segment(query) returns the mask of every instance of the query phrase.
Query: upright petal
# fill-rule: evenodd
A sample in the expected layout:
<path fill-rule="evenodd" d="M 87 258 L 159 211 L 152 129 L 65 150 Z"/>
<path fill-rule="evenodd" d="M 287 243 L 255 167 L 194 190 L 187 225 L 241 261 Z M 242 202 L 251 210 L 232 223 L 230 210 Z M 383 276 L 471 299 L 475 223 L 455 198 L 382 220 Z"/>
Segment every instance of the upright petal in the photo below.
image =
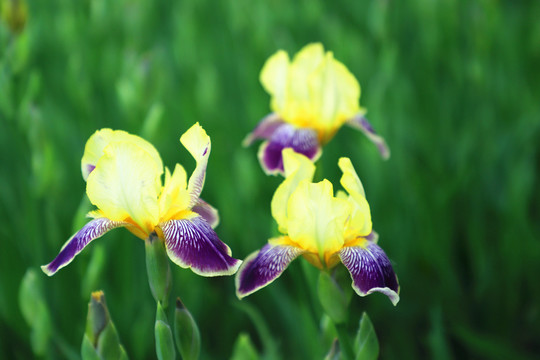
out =
<path fill-rule="evenodd" d="M 332 52 L 327 52 L 317 68 L 311 73 L 308 80 L 311 103 L 315 113 L 314 126 L 319 129 L 328 136 L 332 136 L 343 124 L 348 119 L 355 115 L 360 109 L 359 105 L 360 93 L 360 85 L 356 79 L 342 63 L 334 59 Z"/>
<path fill-rule="evenodd" d="M 260 73 L 260 81 L 267 92 L 272 96 L 271 105 L 272 111 L 281 112 L 284 106 L 285 96 L 286 98 L 287 93 L 289 66 L 289 56 L 285 51 L 279 50 L 266 61 Z"/>
<path fill-rule="evenodd" d="M 124 141 L 133 143 L 142 148 L 150 155 L 156 164 L 156 166 L 160 168 L 163 166 L 159 154 L 152 144 L 141 138 L 121 130 L 113 130 L 106 128 L 97 131 L 89 138 L 86 144 L 84 154 L 81 161 L 81 168 L 83 177 L 86 182 L 89 175 L 95 167 L 99 159 L 103 156 L 105 147 L 112 142 Z"/>
<path fill-rule="evenodd" d="M 370 234 L 372 230 L 372 223 L 369 205 L 365 197 L 364 189 L 360 180 L 349 158 L 343 157 L 339 159 L 338 164 L 343 174 L 340 181 L 342 185 L 349 194 L 353 208 L 347 229 L 349 233 L 355 237 L 360 236 L 366 236 Z"/>
<path fill-rule="evenodd" d="M 339 254 L 342 262 L 349 271 L 353 281 L 352 286 L 359 296 L 365 296 L 374 292 L 380 292 L 388 296 L 392 303 L 396 305 L 399 300 L 399 284 L 389 259 L 381 248 L 377 245 L 369 241 L 364 239 L 359 246 L 347 247 L 343 248 Z"/>
<path fill-rule="evenodd" d="M 277 113 L 271 113 L 263 118 L 252 132 L 247 135 L 242 144 L 246 147 L 251 145 L 255 140 L 260 139 L 270 139 L 274 133 L 277 129 L 285 124 L 285 123 Z"/>
<path fill-rule="evenodd" d="M 298 244 L 298 246 L 312 253 L 318 254 L 322 263 L 327 263 L 331 256 L 340 250 L 344 244 L 344 237 L 345 225 L 351 210 L 350 205 L 346 200 L 333 197 L 333 190 L 332 185 L 327 179 L 315 184 L 304 180 L 298 186 L 289 199 L 287 211 L 287 225 L 288 233 L 292 241 Z"/>
<path fill-rule="evenodd" d="M 282 155 L 282 151 L 287 148 L 291 148 L 296 152 L 304 155 L 313 161 L 317 160 L 321 154 L 321 149 L 319 143 L 317 132 L 315 130 L 307 128 L 297 128 L 291 124 L 286 124 L 279 127 L 273 134 L 270 140 L 261 145 L 258 156 L 263 170 L 269 175 L 280 173 L 284 171 Z"/>
<path fill-rule="evenodd" d="M 230 275 L 235 273 L 242 262 L 231 257 L 231 252 L 228 246 L 219 239 L 217 235 L 208 223 L 200 216 L 193 214 L 189 218 L 178 220 L 172 220 L 159 224 L 164 237 L 168 255 L 171 260 L 182 268 L 191 268 L 197 275 L 210 276 Z"/>
<path fill-rule="evenodd" d="M 315 170 L 315 165 L 307 158 L 303 155 L 297 153 L 289 148 L 285 148 L 282 153 L 284 166 L 285 179 L 278 187 L 275 192 L 271 202 L 271 209 L 272 215 L 278 224 L 279 230 L 283 233 L 287 233 L 287 209 L 289 198 L 302 180 L 312 181 Z"/>
<path fill-rule="evenodd" d="M 127 225 L 125 223 L 114 221 L 112 221 L 106 218 L 98 218 L 92 220 L 88 223 L 68 240 L 64 245 L 55 259 L 50 263 L 41 267 L 42 270 L 49 276 L 54 275 L 57 271 L 70 263 L 78 253 L 80 253 L 91 241 L 100 237 L 110 230 L 114 228 Z"/>
<path fill-rule="evenodd" d="M 173 220 L 178 213 L 188 209 L 191 199 L 187 189 L 187 177 L 185 169 L 180 164 L 176 164 L 172 176 L 167 168 L 166 171 L 165 179 L 163 188 L 159 197 L 160 217 L 160 221 Z"/>
<path fill-rule="evenodd" d="M 292 261 L 305 251 L 294 246 L 287 237 L 273 238 L 259 251 L 253 253 L 247 257 L 237 273 L 235 280 L 238 298 L 242 298 L 269 284 L 279 277 Z"/>
<path fill-rule="evenodd" d="M 348 125 L 352 127 L 361 131 L 371 142 L 375 144 L 382 157 L 386 160 L 390 157 L 390 150 L 383 137 L 377 134 L 372 126 L 368 121 L 362 114 L 357 114 L 359 115 L 355 116 L 348 121 Z"/>
<path fill-rule="evenodd" d="M 180 141 L 183 145 L 190 153 L 196 161 L 196 167 L 189 180 L 188 187 L 188 191 L 190 195 L 190 208 L 195 205 L 204 185 L 206 170 L 209 156 L 211 149 L 211 143 L 210 138 L 202 127 L 197 122 L 187 131 L 181 136 Z"/>
<path fill-rule="evenodd" d="M 87 179 L 87 194 L 91 202 L 95 205 L 104 213 L 106 217 L 114 221 L 125 221 L 129 218 L 148 234 L 152 232 L 159 219 L 158 195 L 161 189 L 161 182 L 160 177 L 164 168 L 159 168 L 154 159 L 145 149 L 131 142 L 111 142 L 104 150 L 104 154 L 99 160 L 96 167 Z"/>

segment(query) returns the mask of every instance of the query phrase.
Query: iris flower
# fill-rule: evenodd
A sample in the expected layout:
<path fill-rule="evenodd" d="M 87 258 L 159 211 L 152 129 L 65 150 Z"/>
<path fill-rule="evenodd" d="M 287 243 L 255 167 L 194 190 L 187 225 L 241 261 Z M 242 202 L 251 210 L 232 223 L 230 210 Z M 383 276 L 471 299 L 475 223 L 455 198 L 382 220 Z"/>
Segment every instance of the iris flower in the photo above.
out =
<path fill-rule="evenodd" d="M 343 64 L 335 59 L 332 52 L 325 52 L 321 43 L 314 43 L 306 46 L 290 61 L 288 54 L 281 49 L 266 61 L 260 75 L 260 80 L 264 88 L 271 96 L 270 106 L 273 112 L 262 119 L 256 128 L 244 139 L 244 145 L 248 146 L 258 139 L 266 140 L 260 147 L 258 155 L 263 170 L 268 174 L 283 173 L 282 149 L 289 147 L 315 161 L 321 156 L 321 146 L 327 143 L 344 124 L 360 130 L 376 145 L 383 158 L 388 158 L 390 154 L 384 139 L 378 136 L 371 125 L 364 116 L 366 110 L 359 106 L 360 86 L 356 79 Z"/>
<path fill-rule="evenodd" d="M 184 268 L 190 268 L 197 274 L 206 276 L 229 275 L 235 273 L 241 262 L 231 257 L 231 252 L 228 246 L 221 241 L 213 229 L 219 221 L 217 210 L 199 198 L 204 184 L 206 169 L 211 147 L 210 139 L 202 127 L 197 123 L 181 136 L 180 141 L 196 160 L 196 166 L 189 180 L 183 167 L 177 163 L 172 174 L 163 165 L 159 153 L 150 143 L 139 137 L 120 130 L 103 129 L 94 133 L 87 142 L 81 164 L 83 177 L 86 182 L 87 198 L 98 208 L 87 215 L 93 219 L 67 241 L 56 258 L 50 263 L 41 268 L 49 277 L 66 265 L 93 240 L 100 237 L 113 228 L 124 227 L 132 233 L 143 240 L 156 237 L 164 241 L 168 256 L 175 263 Z M 160 177 L 165 173 L 163 185 Z"/>
<path fill-rule="evenodd" d="M 332 184 L 326 179 L 317 183 L 312 183 L 315 167 L 308 158 L 289 149 L 283 150 L 285 179 L 276 190 L 271 203 L 272 214 L 278 225 L 278 229 L 283 235 L 270 239 L 264 247 L 246 258 L 236 276 L 237 297 L 242 298 L 269 284 L 279 277 L 291 262 L 301 255 L 312 264 L 321 269 L 329 269 L 342 262 L 351 275 L 353 288 L 358 295 L 364 296 L 374 292 L 380 292 L 388 296 L 394 305 L 399 301 L 399 288 L 398 281 L 387 255 L 377 244 L 377 235 L 373 232 L 369 205 L 366 199 L 363 187 L 349 158 L 340 158 L 338 164 L 342 172 L 341 184 L 347 192 L 340 191 L 334 197 Z"/>

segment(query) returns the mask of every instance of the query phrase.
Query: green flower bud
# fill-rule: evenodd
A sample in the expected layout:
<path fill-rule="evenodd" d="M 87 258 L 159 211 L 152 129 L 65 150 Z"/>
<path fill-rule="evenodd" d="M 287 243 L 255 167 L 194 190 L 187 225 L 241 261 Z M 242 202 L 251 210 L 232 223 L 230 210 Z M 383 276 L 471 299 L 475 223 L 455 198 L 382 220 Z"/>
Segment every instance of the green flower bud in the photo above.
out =
<path fill-rule="evenodd" d="M 175 336 L 176 344 L 183 360 L 194 360 L 198 359 L 200 351 L 201 343 L 200 335 L 198 327 L 190 312 L 184 306 L 182 302 L 177 297 L 174 322 L 175 324 Z"/>
<path fill-rule="evenodd" d="M 233 353 L 231 360 L 255 360 L 259 359 L 258 353 L 255 348 L 250 339 L 249 335 L 245 333 L 240 333 L 235 343 Z"/>
<path fill-rule="evenodd" d="M 81 348 L 81 355 L 84 360 L 101 359 L 127 359 L 127 355 L 121 344 L 115 327 L 110 318 L 109 312 L 105 300 L 105 294 L 101 291 L 97 291 L 92 293 L 88 308 L 88 312 L 86 329 Z"/>
<path fill-rule="evenodd" d="M 28 15 L 28 8 L 25 0 L 1 0 L 0 14 L 3 20 L 9 27 L 13 33 L 18 34 L 22 32 L 24 28 L 27 21 Z"/>
<path fill-rule="evenodd" d="M 159 301 L 157 305 L 155 328 L 156 354 L 159 360 L 174 360 L 176 356 L 174 347 L 174 343 L 171 329 L 167 321 L 166 315 Z"/>

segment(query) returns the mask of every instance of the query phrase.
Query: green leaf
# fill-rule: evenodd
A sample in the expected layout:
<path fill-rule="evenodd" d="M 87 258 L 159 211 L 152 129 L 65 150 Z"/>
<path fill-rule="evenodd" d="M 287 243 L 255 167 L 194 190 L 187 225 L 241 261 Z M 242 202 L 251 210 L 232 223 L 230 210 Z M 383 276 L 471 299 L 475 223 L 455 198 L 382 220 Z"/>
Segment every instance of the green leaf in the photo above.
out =
<path fill-rule="evenodd" d="M 105 329 L 101 333 L 98 340 L 97 351 L 103 359 L 120 359 L 122 354 L 122 349 L 117 332 L 113 323 L 109 322 Z"/>
<path fill-rule="evenodd" d="M 342 323 L 346 321 L 347 317 L 347 309 L 348 303 L 346 295 L 341 288 L 331 276 L 327 272 L 321 271 L 319 276 L 318 287 L 318 297 L 325 313 L 336 323 Z"/>
<path fill-rule="evenodd" d="M 379 346 L 377 337 L 375 331 L 371 322 L 366 312 L 364 312 L 360 320 L 359 327 L 357 335 L 355 339 L 354 349 L 356 354 L 356 360 L 373 360 L 378 358 L 379 352 Z"/>
<path fill-rule="evenodd" d="M 97 351 L 93 346 L 91 340 L 85 335 L 83 339 L 82 345 L 81 348 L 81 355 L 83 360 L 102 360 L 97 352 Z"/>
<path fill-rule="evenodd" d="M 235 343 L 233 353 L 231 360 L 256 360 L 260 358 L 248 334 L 244 333 L 240 333 Z"/>

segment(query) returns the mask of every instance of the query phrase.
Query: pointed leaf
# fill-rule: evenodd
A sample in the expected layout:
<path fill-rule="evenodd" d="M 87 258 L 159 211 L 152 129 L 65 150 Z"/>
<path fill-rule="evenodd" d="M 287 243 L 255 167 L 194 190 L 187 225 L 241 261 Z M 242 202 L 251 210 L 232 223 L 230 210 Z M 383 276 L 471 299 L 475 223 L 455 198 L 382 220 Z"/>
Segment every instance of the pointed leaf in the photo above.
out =
<path fill-rule="evenodd" d="M 371 322 L 366 312 L 364 312 L 361 318 L 357 335 L 355 341 L 354 348 L 356 355 L 356 360 L 374 360 L 378 358 L 379 352 L 379 346 L 377 337 L 375 331 Z"/>

